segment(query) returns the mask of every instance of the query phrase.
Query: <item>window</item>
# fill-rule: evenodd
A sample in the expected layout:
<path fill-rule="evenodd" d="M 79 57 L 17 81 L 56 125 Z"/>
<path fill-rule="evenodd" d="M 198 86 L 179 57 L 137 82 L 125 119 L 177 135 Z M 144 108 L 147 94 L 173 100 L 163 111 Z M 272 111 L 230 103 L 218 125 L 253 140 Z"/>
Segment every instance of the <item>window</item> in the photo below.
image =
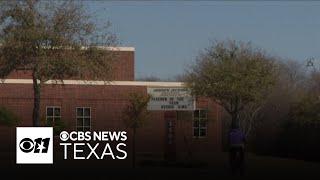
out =
<path fill-rule="evenodd" d="M 76 125 L 77 131 L 90 131 L 91 129 L 91 108 L 89 107 L 78 107 L 80 108 L 76 108 Z"/>
<path fill-rule="evenodd" d="M 55 124 L 55 122 L 57 122 L 61 120 L 61 108 L 57 106 L 47 106 L 46 109 L 46 119 L 47 125 L 52 126 L 56 125 Z"/>
<path fill-rule="evenodd" d="M 196 137 L 206 137 L 207 135 L 207 110 L 195 110 L 193 114 L 193 136 Z"/>

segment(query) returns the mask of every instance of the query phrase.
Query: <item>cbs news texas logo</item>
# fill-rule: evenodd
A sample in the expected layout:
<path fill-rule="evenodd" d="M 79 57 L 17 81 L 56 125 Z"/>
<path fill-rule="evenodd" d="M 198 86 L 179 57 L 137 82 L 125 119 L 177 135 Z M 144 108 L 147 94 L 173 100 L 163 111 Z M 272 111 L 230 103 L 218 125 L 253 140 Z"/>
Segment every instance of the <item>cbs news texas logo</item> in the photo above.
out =
<path fill-rule="evenodd" d="M 73 149 L 73 159 L 88 159 L 92 156 L 99 160 L 109 156 L 113 159 L 120 159 L 118 160 L 126 159 L 127 153 L 125 149 L 126 145 L 124 142 L 128 139 L 125 131 L 121 131 L 115 132 L 107 131 L 79 132 L 73 131 L 69 133 L 65 131 L 60 133 L 60 140 L 64 142 L 59 145 L 64 147 L 64 159 L 68 159 L 67 156 L 68 149 Z M 16 164 L 53 164 L 53 127 L 16 127 Z M 87 157 L 79 156 L 79 153 L 84 152 L 85 149 L 90 150 L 90 152 Z M 97 153 L 97 147 L 102 145 L 103 151 L 100 157 Z M 118 142 L 113 149 L 108 141 Z M 93 147 L 89 142 L 91 141 L 96 142 Z M 69 140 L 72 142 L 65 142 Z"/>
<path fill-rule="evenodd" d="M 53 128 L 51 127 L 17 127 L 16 130 L 16 163 L 19 164 L 53 164 Z"/>

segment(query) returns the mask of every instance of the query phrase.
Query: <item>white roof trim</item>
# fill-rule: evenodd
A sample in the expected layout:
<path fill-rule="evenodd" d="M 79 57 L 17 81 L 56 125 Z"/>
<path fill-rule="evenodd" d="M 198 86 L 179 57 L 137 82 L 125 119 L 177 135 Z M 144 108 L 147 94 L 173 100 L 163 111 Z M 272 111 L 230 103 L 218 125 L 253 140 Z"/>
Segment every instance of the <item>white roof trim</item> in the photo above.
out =
<path fill-rule="evenodd" d="M 101 50 L 117 51 L 135 51 L 135 48 L 133 47 L 119 47 L 103 46 L 94 46 L 97 48 Z M 80 49 L 84 50 L 88 49 L 88 47 L 83 47 Z"/>
<path fill-rule="evenodd" d="M 48 81 L 44 83 L 47 84 L 56 84 L 75 85 L 105 85 L 124 86 L 138 86 L 157 87 L 183 87 L 186 85 L 182 82 L 156 82 L 136 81 L 94 81 L 74 80 L 64 80 L 63 83 L 59 81 L 51 80 Z M 3 79 L 3 83 L 6 84 L 31 84 L 33 83 L 32 79 Z M 1 82 L 0 85 L 1 87 Z"/>
<path fill-rule="evenodd" d="M 120 47 L 104 46 L 96 46 L 97 48 L 102 50 L 117 51 L 135 51 L 135 48 L 133 47 Z M 89 47 L 81 47 L 82 50 L 84 50 L 88 48 Z M 43 47 L 46 48 L 50 48 L 48 47 Z M 1 42 L 0 45 L 1 46 L 2 46 Z"/>
<path fill-rule="evenodd" d="M 99 50 L 101 47 L 101 49 L 113 51 L 135 51 L 135 48 L 133 47 L 108 47 L 98 46 Z"/>
<path fill-rule="evenodd" d="M 119 47 L 103 46 L 97 46 L 95 47 L 102 50 L 115 51 L 135 51 L 135 48 L 133 47 Z M 84 49 L 88 49 L 88 47 L 82 47 L 81 49 L 86 50 Z"/>

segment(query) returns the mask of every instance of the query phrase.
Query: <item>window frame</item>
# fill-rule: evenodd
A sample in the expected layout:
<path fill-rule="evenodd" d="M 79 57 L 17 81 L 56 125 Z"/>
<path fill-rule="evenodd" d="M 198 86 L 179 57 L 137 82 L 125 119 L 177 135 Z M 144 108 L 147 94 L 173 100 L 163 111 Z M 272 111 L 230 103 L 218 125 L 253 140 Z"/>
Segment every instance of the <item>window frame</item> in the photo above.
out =
<path fill-rule="evenodd" d="M 208 134 L 208 109 L 197 109 L 193 111 L 192 112 L 192 134 L 193 138 L 197 138 L 195 139 L 202 138 L 207 138 Z M 206 124 L 205 127 L 202 127 L 201 124 L 201 120 L 205 120 Z M 205 130 L 205 136 L 201 136 L 201 130 Z M 201 111 L 204 111 L 205 113 L 205 117 L 201 117 Z M 199 114 L 197 118 L 195 117 L 195 113 L 197 110 Z M 194 125 L 195 121 L 197 121 L 198 125 L 196 128 Z M 198 129 L 198 135 L 195 135 L 195 129 Z"/>
<path fill-rule="evenodd" d="M 76 131 L 80 131 L 80 130 L 77 129 L 81 127 L 82 129 L 81 131 L 86 132 L 84 130 L 84 128 L 89 128 L 89 131 L 91 131 L 91 122 L 92 118 L 91 114 L 92 112 L 91 107 L 86 107 L 85 105 L 84 107 L 78 106 L 80 107 L 76 107 L 76 112 L 75 110 L 76 116 Z M 85 118 L 89 118 L 89 126 L 85 126 L 84 123 L 84 119 L 87 119 Z M 89 109 L 89 114 L 90 112 L 89 116 L 85 116 L 84 114 L 84 110 L 86 109 Z M 78 109 L 82 109 L 83 116 L 82 114 L 82 116 L 78 116 Z M 78 118 L 81 118 L 82 120 L 82 126 L 79 126 L 78 123 Z"/>
<path fill-rule="evenodd" d="M 60 118 L 60 121 L 62 116 L 61 110 L 61 106 L 46 106 L 46 123 L 48 123 L 48 117 L 52 118 L 52 126 L 56 125 L 55 124 L 55 118 Z M 48 110 L 49 108 L 53 108 L 53 112 L 52 116 L 48 116 Z M 55 116 L 55 109 L 59 109 L 60 114 L 58 115 L 60 116 Z"/>

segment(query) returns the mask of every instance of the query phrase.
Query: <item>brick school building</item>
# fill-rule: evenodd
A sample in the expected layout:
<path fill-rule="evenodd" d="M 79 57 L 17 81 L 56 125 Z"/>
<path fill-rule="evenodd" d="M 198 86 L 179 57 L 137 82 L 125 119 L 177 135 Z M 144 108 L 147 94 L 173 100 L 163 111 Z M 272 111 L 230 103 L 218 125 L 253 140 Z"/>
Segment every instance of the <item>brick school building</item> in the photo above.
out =
<path fill-rule="evenodd" d="M 139 92 L 147 94 L 147 89 L 151 87 L 183 87 L 183 82 L 149 82 L 135 81 L 134 72 L 134 59 L 135 49 L 131 47 L 120 47 L 113 49 L 118 55 L 113 66 L 113 80 L 109 82 L 97 81 L 65 80 L 63 85 L 52 81 L 48 81 L 41 90 L 41 122 L 62 120 L 65 125 L 65 130 L 72 131 L 128 131 L 128 138 L 127 142 L 129 147 L 132 140 L 131 129 L 127 128 L 122 120 L 124 108 L 128 105 L 128 93 Z M 196 109 L 193 111 L 168 111 L 160 110 L 150 111 L 150 116 L 145 126 L 138 129 L 136 147 L 138 156 L 145 157 L 149 156 L 162 158 L 173 157 L 185 159 L 189 154 L 199 154 L 212 153 L 221 151 L 221 115 L 222 109 L 216 103 L 204 98 L 198 98 L 196 101 Z M 0 86 L 0 105 L 8 109 L 18 116 L 21 121 L 18 126 L 32 126 L 33 94 L 32 80 L 30 72 L 20 71 L 16 71 L 9 75 Z M 1 151 L 11 151 L 15 152 L 15 128 L 0 125 L 0 140 L 2 144 L 0 148 Z"/>

